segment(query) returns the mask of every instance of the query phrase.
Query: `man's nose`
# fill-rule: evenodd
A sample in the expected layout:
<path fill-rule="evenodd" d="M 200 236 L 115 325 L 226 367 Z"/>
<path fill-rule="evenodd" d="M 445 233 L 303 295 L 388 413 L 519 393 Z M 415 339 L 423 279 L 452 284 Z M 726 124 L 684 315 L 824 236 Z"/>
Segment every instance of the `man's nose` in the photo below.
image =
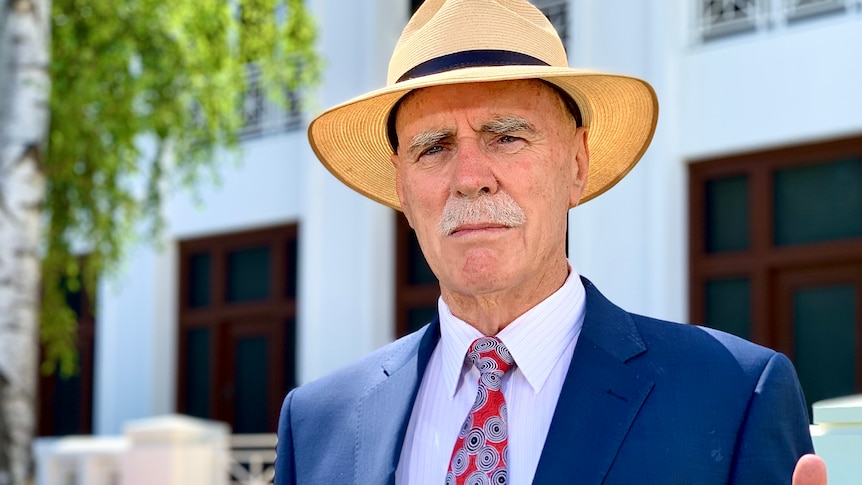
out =
<path fill-rule="evenodd" d="M 493 158 L 474 140 L 460 142 L 454 161 L 453 185 L 452 190 L 454 194 L 470 197 L 478 197 L 482 192 L 493 194 L 498 190 L 498 182 L 492 168 Z"/>

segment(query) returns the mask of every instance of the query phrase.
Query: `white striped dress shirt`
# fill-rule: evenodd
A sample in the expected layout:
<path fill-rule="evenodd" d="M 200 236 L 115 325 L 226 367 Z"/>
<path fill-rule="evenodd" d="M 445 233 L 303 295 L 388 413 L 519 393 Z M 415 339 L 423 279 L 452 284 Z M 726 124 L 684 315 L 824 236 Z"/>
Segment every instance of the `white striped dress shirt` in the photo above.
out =
<path fill-rule="evenodd" d="M 559 396 L 583 322 L 585 309 L 585 290 L 576 272 L 570 269 L 568 278 L 560 289 L 516 319 L 497 334 L 513 356 L 516 366 L 504 379 L 502 387 L 508 410 L 509 484 L 531 484 Z M 442 297 L 438 302 L 441 331 L 441 338 L 432 354 L 421 383 L 408 426 L 396 475 L 396 485 L 443 485 L 457 435 L 476 397 L 479 377 L 478 370 L 464 361 L 471 342 L 483 335 L 472 326 L 453 316 Z"/>

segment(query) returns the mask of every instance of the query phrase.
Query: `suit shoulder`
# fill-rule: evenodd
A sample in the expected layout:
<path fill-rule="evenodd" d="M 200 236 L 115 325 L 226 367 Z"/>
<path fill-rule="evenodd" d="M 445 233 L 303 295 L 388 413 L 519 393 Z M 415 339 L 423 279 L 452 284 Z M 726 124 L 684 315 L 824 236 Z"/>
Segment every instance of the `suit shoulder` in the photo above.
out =
<path fill-rule="evenodd" d="M 415 356 L 427 326 L 419 330 L 386 345 L 335 372 L 296 388 L 293 392 L 294 405 L 300 407 L 306 404 L 317 406 L 329 402 L 343 402 L 351 397 L 357 397 L 383 379 L 387 373 L 402 366 Z"/>
<path fill-rule="evenodd" d="M 718 330 L 692 324 L 678 323 L 632 314 L 632 317 L 648 347 L 653 352 L 671 351 L 679 358 L 689 358 L 695 361 L 714 366 L 721 363 L 732 365 L 747 373 L 759 374 L 771 359 L 781 354 L 773 350 L 728 333 Z M 787 360 L 782 354 L 779 359 Z"/>

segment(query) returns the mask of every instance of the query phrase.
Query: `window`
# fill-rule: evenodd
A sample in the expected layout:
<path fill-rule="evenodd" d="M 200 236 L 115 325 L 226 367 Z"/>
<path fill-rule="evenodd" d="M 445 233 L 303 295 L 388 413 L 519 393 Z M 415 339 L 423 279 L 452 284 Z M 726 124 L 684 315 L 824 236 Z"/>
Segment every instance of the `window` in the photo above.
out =
<path fill-rule="evenodd" d="M 230 422 L 235 433 L 254 433 L 275 432 L 282 398 L 295 384 L 295 340 L 298 250 L 296 224 L 273 228 L 180 242 L 180 286 L 178 411 L 194 416 Z"/>
<path fill-rule="evenodd" d="M 420 328 L 437 316 L 437 302 L 440 292 L 438 280 L 429 267 L 419 246 L 415 233 L 409 226 L 405 217 L 400 213 L 396 213 L 396 319 L 396 335 L 400 337 Z"/>
<path fill-rule="evenodd" d="M 862 137 L 841 140 L 690 164 L 690 295 L 692 319 L 785 352 L 794 362 L 809 402 L 862 391 Z"/>
<path fill-rule="evenodd" d="M 39 394 L 38 435 L 43 436 L 57 436 L 75 434 L 90 434 L 92 430 L 92 409 L 95 331 L 94 304 L 86 287 L 74 292 L 66 290 L 66 298 L 69 308 L 73 310 L 78 318 L 77 340 L 78 362 L 78 373 L 68 377 L 60 375 L 58 370 L 50 376 L 39 375 Z"/>

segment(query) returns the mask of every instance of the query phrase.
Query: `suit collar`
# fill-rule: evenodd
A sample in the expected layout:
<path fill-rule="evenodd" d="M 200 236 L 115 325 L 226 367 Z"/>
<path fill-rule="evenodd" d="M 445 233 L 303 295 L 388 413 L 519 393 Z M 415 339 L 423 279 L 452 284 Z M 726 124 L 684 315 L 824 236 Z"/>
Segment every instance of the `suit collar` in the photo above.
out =
<path fill-rule="evenodd" d="M 397 467 L 412 409 L 421 381 L 431 355 L 440 337 L 439 321 L 435 319 L 425 330 L 406 338 L 411 340 L 399 346 L 377 371 L 375 384 L 359 400 L 357 422 L 355 476 L 356 483 L 394 483 L 394 473 Z"/>
<path fill-rule="evenodd" d="M 640 334 L 629 313 L 616 306 L 604 297 L 595 286 L 588 279 L 581 277 L 587 296 L 587 309 L 582 336 L 588 338 L 597 346 L 621 362 L 625 362 L 647 350 L 641 338 Z"/>
<path fill-rule="evenodd" d="M 583 279 L 587 294 L 586 314 L 582 333 L 576 346 L 534 478 L 534 483 L 602 483 L 634 419 L 653 386 L 653 381 L 640 375 L 626 364 L 631 359 L 645 352 L 646 348 L 630 315 L 604 298 L 590 281 Z"/>

